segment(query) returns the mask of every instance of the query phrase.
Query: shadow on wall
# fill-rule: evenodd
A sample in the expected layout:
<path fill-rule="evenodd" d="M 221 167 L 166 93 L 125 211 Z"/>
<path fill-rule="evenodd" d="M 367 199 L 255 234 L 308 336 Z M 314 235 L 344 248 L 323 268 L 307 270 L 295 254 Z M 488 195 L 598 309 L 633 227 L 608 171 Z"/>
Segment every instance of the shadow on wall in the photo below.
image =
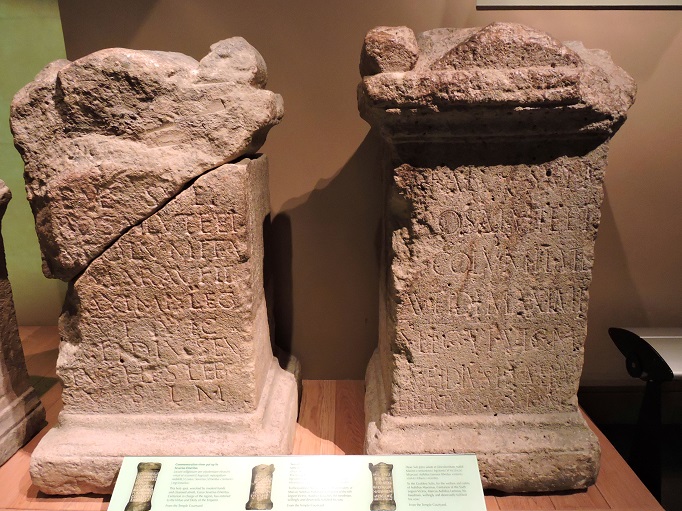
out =
<path fill-rule="evenodd" d="M 132 48 L 132 44 L 122 44 L 122 40 L 132 43 L 153 11 L 159 0 L 137 0 L 133 2 L 103 2 L 96 4 L 70 0 L 58 0 L 65 45 L 68 59 L 73 60 L 84 56 L 96 50 L 85 47 L 83 42 L 96 33 L 98 49 L 124 46 Z M 115 27 L 114 31 L 109 27 Z"/>
<path fill-rule="evenodd" d="M 300 359 L 304 379 L 362 379 L 367 362 L 377 343 L 378 305 L 378 273 L 381 203 L 381 164 L 379 139 L 371 131 L 353 155 L 334 178 L 323 182 L 301 202 L 300 198 L 289 201 L 281 212 L 272 219 L 266 242 L 266 265 L 273 274 L 275 343 Z M 307 239 L 315 243 L 300 242 Z"/>
<path fill-rule="evenodd" d="M 588 313 L 588 331 L 585 349 L 585 361 L 581 383 L 589 385 L 601 385 L 607 383 L 600 380 L 604 366 L 622 367 L 622 379 L 627 382 L 631 380 L 626 371 L 624 359 L 611 340 L 608 334 L 608 327 L 649 326 L 646 310 L 632 277 L 623 245 L 614 217 L 609 198 L 608 187 L 605 187 L 605 194 L 601 209 L 601 217 L 597 240 L 595 246 L 595 255 Z M 608 168 L 606 174 L 608 180 Z"/>

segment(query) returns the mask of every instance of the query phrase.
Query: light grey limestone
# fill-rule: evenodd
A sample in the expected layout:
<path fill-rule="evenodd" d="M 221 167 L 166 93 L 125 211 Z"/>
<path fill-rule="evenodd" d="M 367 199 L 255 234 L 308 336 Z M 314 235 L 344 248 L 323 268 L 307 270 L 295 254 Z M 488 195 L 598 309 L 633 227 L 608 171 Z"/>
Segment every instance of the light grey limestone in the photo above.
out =
<path fill-rule="evenodd" d="M 18 330 L 11 288 L 7 273 L 3 240 L 0 233 L 0 466 L 40 431 L 45 422 L 45 413 L 42 403 L 30 383 Z M 4 182 L 0 179 L 0 225 L 12 193 Z"/>
<path fill-rule="evenodd" d="M 210 54 L 199 63 L 181 54 L 115 49 L 103 50 L 74 62 L 53 62 L 15 97 L 11 116 L 15 139 L 26 163 L 26 181 L 48 274 L 70 281 L 60 323 L 61 342 L 56 374 L 62 379 L 64 407 L 57 426 L 50 430 L 34 451 L 30 469 L 34 484 L 47 494 L 109 493 L 123 456 L 288 454 L 292 450 L 297 408 L 297 383 L 293 374 L 281 368 L 271 349 L 264 285 L 264 251 L 263 226 L 269 215 L 268 164 L 265 156 L 254 154 L 268 131 L 282 116 L 281 97 L 264 89 L 267 73 L 261 55 L 240 37 L 213 44 Z"/>
<path fill-rule="evenodd" d="M 579 43 L 562 43 L 541 32 L 518 24 L 496 23 L 483 28 L 434 30 L 418 35 L 419 55 L 412 67 L 380 69 L 364 76 L 358 92 L 361 116 L 381 132 L 389 147 L 390 170 L 385 172 L 384 252 L 382 261 L 379 346 L 367 370 L 367 453 L 427 453 L 476 452 L 484 486 L 509 491 L 538 491 L 583 488 L 595 482 L 599 464 L 599 444 L 578 411 L 576 395 L 583 359 L 589 288 L 600 209 L 608 140 L 622 123 L 635 95 L 634 81 L 601 50 L 587 50 Z M 402 28 L 392 39 L 381 29 L 385 51 L 412 44 Z M 376 31 L 369 32 L 367 44 L 378 54 Z"/>

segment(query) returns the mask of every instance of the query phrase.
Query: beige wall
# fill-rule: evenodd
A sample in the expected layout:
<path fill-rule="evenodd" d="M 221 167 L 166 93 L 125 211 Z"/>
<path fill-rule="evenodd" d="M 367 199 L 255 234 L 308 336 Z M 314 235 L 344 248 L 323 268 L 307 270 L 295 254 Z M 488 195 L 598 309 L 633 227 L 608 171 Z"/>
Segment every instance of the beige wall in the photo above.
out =
<path fill-rule="evenodd" d="M 271 131 L 263 150 L 269 156 L 278 284 L 278 343 L 288 345 L 301 360 L 306 378 L 359 378 L 376 343 L 377 307 L 377 232 L 379 220 L 378 171 L 381 146 L 357 113 L 355 94 L 360 47 L 366 30 L 378 25 L 406 25 L 418 31 L 439 27 L 479 26 L 494 21 L 517 21 L 545 31 L 562 40 L 581 39 L 587 47 L 606 49 L 638 82 L 639 94 L 629 119 L 612 142 L 602 223 L 596 253 L 583 384 L 629 383 L 621 355 L 614 349 L 605 329 L 612 325 L 682 325 L 682 65 L 682 11 L 574 10 L 476 11 L 474 0 L 351 0 L 340 2 L 304 0 L 205 0 L 111 1 L 67 0 L 59 2 L 68 57 L 73 59 L 102 48 L 115 46 L 179 51 L 200 59 L 213 41 L 241 34 L 264 55 L 269 71 L 269 88 L 285 97 L 285 120 Z"/>

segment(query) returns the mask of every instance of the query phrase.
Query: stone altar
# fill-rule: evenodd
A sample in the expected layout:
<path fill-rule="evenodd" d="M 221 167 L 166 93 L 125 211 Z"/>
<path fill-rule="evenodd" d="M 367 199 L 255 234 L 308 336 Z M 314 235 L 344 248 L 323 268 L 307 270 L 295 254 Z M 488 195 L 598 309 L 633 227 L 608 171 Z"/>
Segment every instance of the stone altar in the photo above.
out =
<path fill-rule="evenodd" d="M 11 288 L 7 273 L 3 240 L 0 233 L 0 465 L 6 462 L 13 454 L 30 440 L 45 425 L 45 411 L 39 398 L 30 384 L 18 330 Z M 0 179 L 0 225 L 12 193 L 4 182 Z"/>
<path fill-rule="evenodd" d="M 292 450 L 297 410 L 297 386 L 294 376 L 281 368 L 272 354 L 263 284 L 263 225 L 269 214 L 267 157 L 255 154 L 270 128 L 280 121 L 283 111 L 281 96 L 264 89 L 267 75 L 262 56 L 241 37 L 218 42 L 200 62 L 179 53 L 106 49 L 72 62 L 53 62 L 14 97 L 11 124 L 17 147 L 24 159 L 26 183 L 42 251 L 44 274 L 70 282 L 60 323 L 61 343 L 57 371 L 63 383 L 64 408 L 58 422 L 36 449 L 31 462 L 32 480 L 43 492 L 65 494 L 111 491 L 122 456 L 287 454 Z"/>
<path fill-rule="evenodd" d="M 379 346 L 368 366 L 366 380 L 366 451 L 371 454 L 476 452 L 484 487 L 509 491 L 540 491 L 582 488 L 594 483 L 599 467 L 599 444 L 580 414 L 576 396 L 582 365 L 587 319 L 588 295 L 600 209 L 608 140 L 622 124 L 635 95 L 635 82 L 601 50 L 586 50 L 580 42 L 562 43 L 545 34 L 519 24 L 495 23 L 483 28 L 433 30 L 416 35 L 407 27 L 378 27 L 367 34 L 361 57 L 358 99 L 361 116 L 381 133 L 388 146 L 390 164 L 384 175 L 384 249 L 381 274 Z"/>

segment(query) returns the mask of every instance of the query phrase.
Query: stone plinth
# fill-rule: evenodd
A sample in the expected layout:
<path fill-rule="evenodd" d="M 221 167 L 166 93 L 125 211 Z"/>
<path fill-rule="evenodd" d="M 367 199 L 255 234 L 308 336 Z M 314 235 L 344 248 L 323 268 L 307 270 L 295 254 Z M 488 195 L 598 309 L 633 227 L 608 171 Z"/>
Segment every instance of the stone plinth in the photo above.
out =
<path fill-rule="evenodd" d="M 45 420 L 45 411 L 29 380 L 17 325 L 11 288 L 6 267 L 3 241 L 0 233 L 0 465 L 6 461 L 44 426 Z M 5 213 L 7 205 L 11 198 L 11 192 L 4 182 L 0 179 L 0 224 Z"/>
<path fill-rule="evenodd" d="M 56 370 L 63 383 L 63 407 L 57 427 L 48 432 L 35 451 L 30 464 L 33 481 L 43 492 L 65 494 L 110 491 L 123 456 L 288 454 L 292 450 L 297 408 L 297 385 L 293 374 L 282 369 L 272 354 L 263 281 L 263 225 L 269 213 L 268 170 L 266 156 L 242 156 L 258 149 L 268 129 L 281 119 L 281 97 L 264 89 L 265 67 L 259 54 L 240 37 L 214 44 L 211 53 L 199 63 L 179 54 L 108 49 L 71 63 L 54 63 L 16 96 L 13 106 L 13 129 L 26 163 L 26 180 L 48 273 L 70 280 L 60 324 L 61 346 Z"/>
<path fill-rule="evenodd" d="M 410 29 L 381 27 L 368 32 L 362 56 L 359 104 L 362 117 L 379 130 L 389 146 L 391 166 L 385 174 L 385 248 L 382 261 L 379 346 L 367 369 L 367 453 L 430 453 L 475 452 L 478 456 L 484 487 L 512 491 L 538 491 L 583 488 L 594 482 L 599 468 L 599 445 L 578 411 L 576 395 L 582 366 L 590 279 L 598 224 L 608 140 L 622 123 L 635 95 L 634 81 L 601 50 L 587 50 L 579 43 L 562 43 L 522 25 L 497 23 L 481 29 L 438 29 L 415 36 Z"/>

